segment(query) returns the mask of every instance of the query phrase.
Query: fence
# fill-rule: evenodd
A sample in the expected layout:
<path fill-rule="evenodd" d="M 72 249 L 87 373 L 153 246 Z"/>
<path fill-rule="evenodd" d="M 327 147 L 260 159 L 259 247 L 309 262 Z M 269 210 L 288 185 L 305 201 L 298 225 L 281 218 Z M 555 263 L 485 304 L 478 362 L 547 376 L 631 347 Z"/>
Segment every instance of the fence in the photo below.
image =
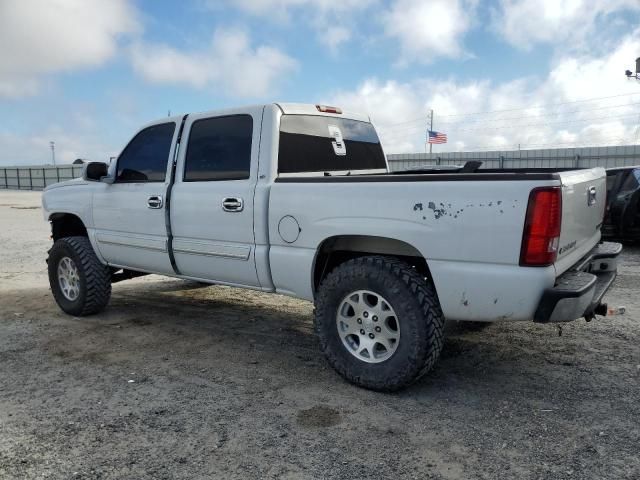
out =
<path fill-rule="evenodd" d="M 504 151 L 470 152 L 395 154 L 388 155 L 390 169 L 395 171 L 431 165 L 461 165 L 468 161 L 483 161 L 481 168 L 536 168 L 543 167 L 566 168 L 589 168 L 599 166 L 607 168 L 640 164 L 640 145 L 597 147 Z"/>
<path fill-rule="evenodd" d="M 83 167 L 82 165 L 64 165 L 62 166 L 36 166 L 14 167 L 0 167 L 0 189 L 37 190 L 42 190 L 47 186 L 58 182 L 72 179 L 81 176 Z"/>
<path fill-rule="evenodd" d="M 388 155 L 389 167 L 395 171 L 431 165 L 461 165 L 468 161 L 474 160 L 483 162 L 482 168 L 529 168 L 544 167 L 567 168 L 586 168 L 600 166 L 607 168 L 640 164 L 640 145 L 620 146 L 507 151 L 467 152 L 397 154 Z M 64 165 L 60 166 L 0 167 L 0 189 L 42 190 L 46 186 L 81 176 L 83 165 Z"/>

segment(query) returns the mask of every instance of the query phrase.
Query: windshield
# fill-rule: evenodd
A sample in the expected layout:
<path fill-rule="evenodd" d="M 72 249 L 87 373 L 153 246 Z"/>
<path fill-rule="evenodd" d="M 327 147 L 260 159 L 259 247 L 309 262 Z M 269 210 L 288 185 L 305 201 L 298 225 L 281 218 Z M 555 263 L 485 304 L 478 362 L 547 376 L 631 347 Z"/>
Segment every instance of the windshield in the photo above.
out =
<path fill-rule="evenodd" d="M 385 157 L 376 132 L 371 123 L 334 117 L 303 115 L 284 115 L 281 117 L 278 166 L 278 173 L 329 172 L 386 169 Z"/>

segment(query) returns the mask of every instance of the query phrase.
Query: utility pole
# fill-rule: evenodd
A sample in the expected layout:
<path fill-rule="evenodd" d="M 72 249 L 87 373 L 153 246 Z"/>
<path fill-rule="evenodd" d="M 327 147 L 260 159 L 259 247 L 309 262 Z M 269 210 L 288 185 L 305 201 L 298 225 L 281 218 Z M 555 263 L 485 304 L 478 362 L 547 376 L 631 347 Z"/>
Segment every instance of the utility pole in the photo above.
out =
<path fill-rule="evenodd" d="M 629 78 L 635 78 L 636 80 L 640 80 L 640 58 L 639 56 L 636 60 L 636 69 L 635 73 L 634 73 L 629 70 L 625 70 L 625 75 Z"/>
<path fill-rule="evenodd" d="M 55 153 L 55 143 L 54 141 L 50 141 L 50 149 L 51 147 L 53 165 L 56 166 Z"/>
<path fill-rule="evenodd" d="M 629 78 L 634 78 L 639 81 L 640 81 L 640 57 L 638 57 L 635 62 L 636 64 L 635 73 L 634 73 L 629 70 L 625 70 L 625 75 Z M 639 122 L 638 126 L 636 128 L 636 138 L 634 143 L 637 143 L 640 136 L 640 116 L 638 122 Z"/>
<path fill-rule="evenodd" d="M 433 109 L 430 109 L 430 131 L 433 131 L 433 116 L 434 114 Z M 429 152 L 431 155 L 433 145 L 432 143 L 429 143 Z"/>

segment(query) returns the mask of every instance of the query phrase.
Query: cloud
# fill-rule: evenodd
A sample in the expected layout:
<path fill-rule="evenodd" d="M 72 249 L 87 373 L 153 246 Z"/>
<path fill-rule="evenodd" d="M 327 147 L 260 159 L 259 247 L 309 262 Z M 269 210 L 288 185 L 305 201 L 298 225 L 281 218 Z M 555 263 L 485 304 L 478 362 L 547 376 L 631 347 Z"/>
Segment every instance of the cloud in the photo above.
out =
<path fill-rule="evenodd" d="M 42 96 L 34 100 L 24 99 L 25 108 L 16 111 L 11 116 L 11 121 L 0 126 L 0 165 L 40 165 L 51 162 L 51 152 L 49 142 L 54 140 L 57 163 L 69 163 L 78 158 L 88 159 L 96 161 L 108 161 L 109 157 L 115 156 L 142 125 L 150 120 L 150 113 L 142 109 L 144 102 L 144 96 L 130 92 L 124 84 L 120 89 L 102 92 L 105 98 L 96 101 L 82 100 L 74 100 L 60 96 Z M 157 112 L 151 115 L 161 116 L 163 112 Z"/>
<path fill-rule="evenodd" d="M 446 151 L 484 149 L 516 149 L 519 143 L 523 148 L 565 147 L 584 145 L 635 143 L 640 139 L 640 90 L 636 81 L 627 81 L 620 67 L 640 53 L 640 28 L 625 37 L 616 48 L 605 57 L 585 55 L 569 55 L 559 58 L 544 79 L 524 78 L 502 82 L 486 80 L 461 81 L 421 78 L 410 82 L 367 80 L 353 91 L 340 91 L 328 96 L 328 102 L 352 110 L 367 112 L 376 124 L 387 153 L 423 152 L 430 107 L 435 110 L 435 129 L 448 134 L 449 144 L 434 147 L 436 151 Z"/>
<path fill-rule="evenodd" d="M 44 2 L 33 0 L 4 1 L 0 6 L 0 97 L 20 97 L 37 93 L 42 76 L 84 68 L 93 68 L 101 65 L 115 55 L 120 36 L 134 32 L 139 28 L 136 11 L 127 0 L 96 0 L 89 2 L 82 0 L 52 0 Z"/>
<path fill-rule="evenodd" d="M 35 95 L 39 90 L 39 83 L 36 79 L 30 78 L 24 78 L 18 74 L 0 73 L 0 98 L 17 98 Z"/>
<path fill-rule="evenodd" d="M 297 68 L 297 62 L 278 49 L 268 46 L 251 47 L 248 35 L 244 31 L 233 29 L 220 29 L 215 32 L 211 43 L 208 48 L 200 51 L 185 52 L 170 46 L 158 44 L 134 44 L 131 49 L 131 60 L 134 70 L 151 83 L 185 85 L 198 89 L 220 90 L 238 97 L 259 97 L 267 95 L 275 89 L 277 82 L 291 74 Z"/>
<path fill-rule="evenodd" d="M 321 7 L 324 2 L 315 0 L 229 0 L 228 3 L 232 6 L 252 15 L 263 17 L 280 22 L 290 22 L 293 10 L 303 7 Z M 220 5 L 217 0 L 213 0 L 208 2 L 211 7 L 215 8 Z"/>
<path fill-rule="evenodd" d="M 70 163 L 79 158 L 108 162 L 110 156 L 116 155 L 114 150 L 103 143 L 99 135 L 91 135 L 86 132 L 71 130 L 66 126 L 51 125 L 41 132 L 30 134 L 19 134 L 7 131 L 0 131 L 0 143 L 3 147 L 3 152 L 0 156 L 0 164 L 7 166 L 26 165 L 43 165 L 52 163 L 50 141 L 55 141 L 56 164 Z"/>
<path fill-rule="evenodd" d="M 294 22 L 309 25 L 315 30 L 318 41 L 327 47 L 335 55 L 343 44 L 353 39 L 370 35 L 369 40 L 379 37 L 391 38 L 400 43 L 400 58 L 398 64 L 416 60 L 422 63 L 427 63 L 438 57 L 455 57 L 463 54 L 462 39 L 464 35 L 470 28 L 478 0 L 394 0 L 387 2 L 379 0 L 268 0 L 228 0 L 228 4 L 247 14 L 259 17 L 263 20 L 286 24 Z M 209 0 L 208 5 L 214 9 L 220 9 L 220 2 Z M 353 19 L 366 19 L 366 29 Z M 364 33 L 373 30 L 373 34 Z"/>
<path fill-rule="evenodd" d="M 602 31 L 595 32 L 597 21 L 607 16 L 627 10 L 640 10 L 640 2 L 635 0 L 500 0 L 499 8 L 494 13 L 494 29 L 511 44 L 523 49 L 531 49 L 535 44 L 567 42 L 573 47 L 577 41 L 579 45 L 592 33 L 598 33 L 602 39 Z"/>
<path fill-rule="evenodd" d="M 342 0 L 337 2 L 333 0 L 228 0 L 230 5 L 248 14 L 268 20 L 283 24 L 288 24 L 294 21 L 310 25 L 316 33 L 318 41 L 329 48 L 332 53 L 337 53 L 340 46 L 353 38 L 355 29 L 353 21 L 354 16 L 378 4 L 380 0 Z M 214 0 L 207 3 L 213 8 L 219 8 L 220 4 Z"/>
<path fill-rule="evenodd" d="M 476 7 L 476 2 L 469 0 L 396 0 L 389 9 L 382 14 L 382 19 L 385 35 L 394 38 L 400 43 L 401 62 L 416 61 L 427 63 L 438 57 L 457 57 L 464 53 L 462 41 L 464 35 L 471 27 L 471 20 Z"/>
<path fill-rule="evenodd" d="M 335 14 L 337 17 L 345 12 L 366 8 L 379 1 L 377 0 L 344 0 L 337 2 L 334 0 L 233 0 L 228 2 L 235 7 L 250 14 L 258 16 L 269 16 L 277 21 L 286 22 L 290 21 L 294 15 L 304 15 L 303 9 L 310 10 L 323 15 Z M 219 4 L 214 0 L 212 5 Z"/>

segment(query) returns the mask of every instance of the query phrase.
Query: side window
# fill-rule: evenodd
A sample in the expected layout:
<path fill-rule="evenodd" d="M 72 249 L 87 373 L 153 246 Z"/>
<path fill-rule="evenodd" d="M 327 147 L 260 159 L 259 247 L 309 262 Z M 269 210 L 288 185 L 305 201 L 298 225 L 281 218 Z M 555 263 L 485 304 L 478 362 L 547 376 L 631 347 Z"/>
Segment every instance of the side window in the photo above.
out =
<path fill-rule="evenodd" d="M 253 121 L 251 115 L 235 115 L 231 116 L 210 118 L 195 121 L 191 127 L 186 154 L 183 181 L 193 181 L 239 180 L 249 178 L 253 127 Z"/>
<path fill-rule="evenodd" d="M 616 182 L 617 178 L 617 174 L 615 173 L 608 173 L 606 179 L 606 186 L 607 194 L 609 194 L 612 190 Z"/>
<path fill-rule="evenodd" d="M 175 129 L 175 122 L 152 126 L 143 130 L 134 137 L 118 158 L 116 182 L 163 182 L 165 178 L 169 154 Z"/>
<path fill-rule="evenodd" d="M 629 171 L 625 180 L 620 189 L 620 193 L 628 193 L 634 191 L 638 189 L 638 180 L 635 175 L 633 170 Z"/>

